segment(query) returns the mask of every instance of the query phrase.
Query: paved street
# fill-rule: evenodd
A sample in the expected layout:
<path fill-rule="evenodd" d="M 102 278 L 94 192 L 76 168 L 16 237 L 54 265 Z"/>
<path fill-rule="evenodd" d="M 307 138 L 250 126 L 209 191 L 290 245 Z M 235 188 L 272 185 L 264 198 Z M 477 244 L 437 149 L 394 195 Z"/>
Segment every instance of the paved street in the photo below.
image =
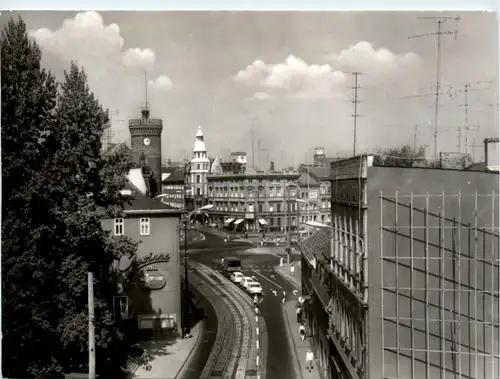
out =
<path fill-rule="evenodd" d="M 268 378 L 277 379 L 294 379 L 297 371 L 294 367 L 294 357 L 290 352 L 290 345 L 283 313 L 282 300 L 296 302 L 297 296 L 293 292 L 294 286 L 275 272 L 275 268 L 279 263 L 279 256 L 285 252 L 271 248 L 262 248 L 246 251 L 252 247 L 247 244 L 234 247 L 229 243 L 227 249 L 222 242 L 222 248 L 208 248 L 208 243 L 212 241 L 217 244 L 216 239 L 220 238 L 205 232 L 206 237 L 205 248 L 190 250 L 189 256 L 191 260 L 202 263 L 216 270 L 220 270 L 220 259 L 229 255 L 238 256 L 242 261 L 243 273 L 250 276 L 255 276 L 263 288 L 264 300 L 260 305 L 260 314 L 264 317 L 267 329 L 268 351 L 273 353 L 267 355 L 266 374 Z M 241 292 L 235 285 L 230 295 Z M 246 298 L 251 301 L 250 296 L 245 294 Z"/>

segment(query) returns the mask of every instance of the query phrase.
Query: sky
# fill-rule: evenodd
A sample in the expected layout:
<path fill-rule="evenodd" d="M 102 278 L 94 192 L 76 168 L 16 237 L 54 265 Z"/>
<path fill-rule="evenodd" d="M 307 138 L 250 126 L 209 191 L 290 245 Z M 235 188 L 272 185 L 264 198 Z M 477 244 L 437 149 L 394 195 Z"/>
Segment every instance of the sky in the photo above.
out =
<path fill-rule="evenodd" d="M 227 158 L 229 151 L 246 151 L 252 163 L 252 124 L 254 132 L 255 165 L 265 167 L 270 159 L 280 167 L 311 161 L 314 147 L 324 147 L 327 156 L 353 155 L 354 134 L 353 130 L 354 96 L 357 91 L 356 154 L 404 145 L 425 146 L 429 159 L 434 153 L 434 128 L 437 63 L 437 21 L 421 17 L 450 17 L 442 26 L 442 32 L 458 30 L 457 34 L 444 34 L 441 39 L 441 82 L 438 130 L 438 151 L 457 152 L 460 128 L 461 152 L 465 152 L 465 134 L 476 161 L 482 158 L 482 138 L 498 136 L 498 27 L 495 13 L 481 12 L 224 12 L 92 12 L 23 11 L 19 12 L 2 12 L 0 20 L 4 24 L 10 16 L 21 16 L 43 52 L 43 64 L 60 79 L 72 60 L 85 68 L 91 88 L 103 106 L 112 110 L 113 142 L 129 141 L 128 119 L 139 117 L 141 105 L 145 102 L 147 73 L 147 95 L 152 117 L 163 119 L 162 159 L 178 160 L 191 155 L 198 126 L 203 129 L 209 156 Z M 358 77 L 359 89 L 355 92 L 352 72 L 362 72 Z M 467 107 L 469 131 L 464 134 L 465 109 Z M 464 107 L 466 84 L 471 84 L 467 93 L 468 106 Z M 430 35 L 419 38 L 409 37 L 426 33 Z"/>

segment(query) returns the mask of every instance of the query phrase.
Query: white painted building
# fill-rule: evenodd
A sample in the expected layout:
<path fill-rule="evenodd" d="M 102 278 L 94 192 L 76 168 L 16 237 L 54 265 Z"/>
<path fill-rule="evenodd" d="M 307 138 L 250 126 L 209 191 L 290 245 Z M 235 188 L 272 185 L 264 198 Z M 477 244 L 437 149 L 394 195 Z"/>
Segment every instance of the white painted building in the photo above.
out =
<path fill-rule="evenodd" d="M 204 140 L 204 135 L 199 125 L 196 135 L 196 139 L 193 150 L 193 157 L 191 160 L 190 183 L 190 194 L 194 199 L 195 206 L 197 205 L 201 206 L 208 195 L 207 180 L 207 176 L 210 170 L 210 161 L 207 155 L 206 146 Z"/>

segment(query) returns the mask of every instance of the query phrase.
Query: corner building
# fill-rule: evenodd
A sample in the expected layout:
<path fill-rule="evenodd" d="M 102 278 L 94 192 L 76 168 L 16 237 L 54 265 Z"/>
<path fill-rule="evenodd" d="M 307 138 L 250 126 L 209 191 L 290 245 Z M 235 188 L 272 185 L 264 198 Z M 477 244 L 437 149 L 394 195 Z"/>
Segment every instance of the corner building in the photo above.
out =
<path fill-rule="evenodd" d="M 496 378 L 500 377 L 499 260 L 499 173 L 461 170 L 375 166 L 371 155 L 343 159 L 331 164 L 331 198 L 332 226 L 320 230 L 299 245 L 302 256 L 302 291 L 306 298 L 305 316 L 312 335 L 314 348 L 324 377 L 340 379 L 373 379 Z"/>
<path fill-rule="evenodd" d="M 249 169 L 245 172 L 237 174 L 222 174 L 208 175 L 208 203 L 215 205 L 209 212 L 213 221 L 219 228 L 240 229 L 245 228 L 250 231 L 282 232 L 287 228 L 296 229 L 300 214 L 300 210 L 296 201 L 299 193 L 298 181 L 300 174 L 293 172 L 273 172 L 253 171 Z"/>

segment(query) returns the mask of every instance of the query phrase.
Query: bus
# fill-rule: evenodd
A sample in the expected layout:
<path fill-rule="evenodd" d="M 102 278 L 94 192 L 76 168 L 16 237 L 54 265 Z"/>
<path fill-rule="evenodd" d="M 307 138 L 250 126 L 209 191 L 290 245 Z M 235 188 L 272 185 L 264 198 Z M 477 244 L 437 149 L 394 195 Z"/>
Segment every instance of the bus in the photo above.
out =
<path fill-rule="evenodd" d="M 233 257 L 226 257 L 228 258 L 224 258 L 224 265 L 223 270 L 229 273 L 232 272 L 240 271 L 241 269 L 241 261 L 239 258 Z"/>

